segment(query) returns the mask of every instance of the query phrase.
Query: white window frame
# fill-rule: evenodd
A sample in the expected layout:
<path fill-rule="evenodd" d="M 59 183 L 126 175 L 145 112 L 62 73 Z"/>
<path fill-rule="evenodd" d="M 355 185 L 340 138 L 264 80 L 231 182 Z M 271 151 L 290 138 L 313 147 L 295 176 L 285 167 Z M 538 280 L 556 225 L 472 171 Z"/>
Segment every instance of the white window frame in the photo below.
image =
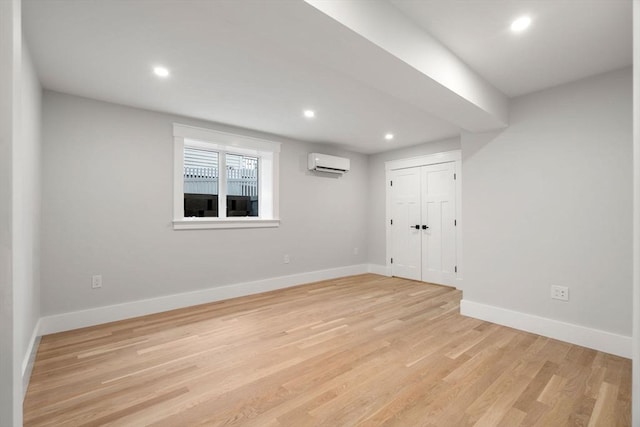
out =
<path fill-rule="evenodd" d="M 281 144 L 275 142 L 252 137 L 174 123 L 173 127 L 174 141 L 174 211 L 173 226 L 174 230 L 195 229 L 242 228 L 255 228 L 278 227 L 280 222 L 279 217 L 279 156 Z M 219 205 L 218 210 L 220 217 L 206 217 L 184 218 L 184 145 L 219 152 L 219 170 L 226 170 L 226 154 L 235 154 L 255 156 L 259 159 L 258 172 L 259 176 L 258 181 L 259 217 L 226 217 L 226 173 L 220 173 L 219 182 Z"/>

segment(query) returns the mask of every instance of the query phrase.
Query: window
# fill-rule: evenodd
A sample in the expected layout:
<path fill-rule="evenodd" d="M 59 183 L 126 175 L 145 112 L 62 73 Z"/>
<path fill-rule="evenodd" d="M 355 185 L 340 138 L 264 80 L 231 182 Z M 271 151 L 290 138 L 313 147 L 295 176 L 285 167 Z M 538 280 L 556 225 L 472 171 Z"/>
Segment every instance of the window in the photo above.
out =
<path fill-rule="evenodd" d="M 278 212 L 278 165 L 280 144 L 255 138 L 182 125 L 174 123 L 174 229 L 275 227 L 279 225 Z"/>
<path fill-rule="evenodd" d="M 185 146 L 183 151 L 184 155 L 183 192 L 184 190 L 183 201 L 184 206 L 183 213 L 185 218 L 204 217 L 218 217 L 218 163 L 219 153 L 217 152 L 193 147 Z"/>
<path fill-rule="evenodd" d="M 257 217 L 259 212 L 258 181 L 258 170 L 259 158 L 227 153 L 226 158 L 227 190 L 227 217 L 240 217 L 244 216 Z"/>

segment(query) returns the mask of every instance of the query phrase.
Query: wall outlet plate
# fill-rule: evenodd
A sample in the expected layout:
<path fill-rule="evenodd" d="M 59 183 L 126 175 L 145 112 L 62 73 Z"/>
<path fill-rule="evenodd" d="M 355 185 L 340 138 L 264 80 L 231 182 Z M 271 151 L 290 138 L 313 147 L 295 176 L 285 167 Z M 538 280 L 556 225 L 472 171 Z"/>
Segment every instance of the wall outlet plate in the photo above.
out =
<path fill-rule="evenodd" d="M 94 289 L 101 288 L 102 286 L 102 276 L 100 275 L 93 275 L 92 278 L 92 288 Z"/>
<path fill-rule="evenodd" d="M 552 285 L 551 288 L 551 298 L 564 301 L 568 301 L 569 299 L 569 288 L 564 286 Z"/>

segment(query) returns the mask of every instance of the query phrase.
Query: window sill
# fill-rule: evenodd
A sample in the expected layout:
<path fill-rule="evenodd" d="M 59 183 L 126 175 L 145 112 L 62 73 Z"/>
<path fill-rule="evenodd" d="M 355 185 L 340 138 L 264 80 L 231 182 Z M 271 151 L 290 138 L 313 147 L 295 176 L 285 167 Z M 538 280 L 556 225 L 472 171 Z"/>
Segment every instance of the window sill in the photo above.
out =
<path fill-rule="evenodd" d="M 173 226 L 174 230 L 207 229 L 253 228 L 268 228 L 279 227 L 280 219 L 274 219 L 242 218 L 236 218 L 232 219 L 226 218 L 185 218 L 173 220 Z"/>

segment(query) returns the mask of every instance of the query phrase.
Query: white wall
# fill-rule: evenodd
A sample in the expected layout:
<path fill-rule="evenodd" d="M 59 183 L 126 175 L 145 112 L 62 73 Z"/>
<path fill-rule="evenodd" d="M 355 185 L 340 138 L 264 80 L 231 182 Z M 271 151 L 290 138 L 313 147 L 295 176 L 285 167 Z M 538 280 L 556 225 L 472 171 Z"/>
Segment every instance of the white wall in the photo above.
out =
<path fill-rule="evenodd" d="M 41 97 L 42 90 L 34 69 L 27 46 L 23 44 L 22 53 L 21 88 L 20 95 L 20 136 L 19 143 L 14 145 L 13 180 L 13 212 L 14 232 L 13 236 L 14 264 L 13 278 L 15 285 L 16 321 L 18 348 L 22 357 L 22 373 L 25 384 L 28 378 L 27 365 L 30 355 L 40 314 L 40 235 L 41 165 L 40 161 L 41 147 L 40 129 Z"/>
<path fill-rule="evenodd" d="M 233 128 L 46 91 L 43 101 L 43 149 L 42 312 L 49 315 L 267 278 L 364 263 L 366 259 L 366 231 L 367 159 L 364 155 L 335 150 L 326 146 L 276 139 L 283 142 L 280 160 L 280 205 L 281 227 L 272 229 L 172 230 L 173 147 L 172 123 L 176 122 L 232 132 Z M 348 156 L 353 170 L 341 177 L 316 176 L 306 169 L 307 154 L 313 151 Z M 92 274 L 103 274 L 103 289 L 91 290 Z M 283 254 L 291 255 L 291 263 L 283 264 Z M 250 135 L 269 138 L 254 132 L 244 132 Z"/>
<path fill-rule="evenodd" d="M 633 7 L 633 25 L 634 51 L 633 55 L 634 67 L 633 77 L 634 115 L 634 213 L 633 221 L 634 225 L 634 246 L 633 253 L 634 267 L 633 322 L 633 343 L 632 396 L 632 421 L 634 426 L 640 426 L 640 0 L 634 0 Z"/>
<path fill-rule="evenodd" d="M 586 79 L 512 100 L 509 128 L 498 132 L 462 136 L 463 166 L 463 231 L 465 270 L 465 287 L 464 300 L 503 308 L 626 336 L 631 336 L 632 260 L 631 226 L 632 222 L 632 74 L 630 68 Z M 553 283 L 570 287 L 570 301 L 566 303 L 550 299 L 550 287 Z"/>
<path fill-rule="evenodd" d="M 369 191 L 368 210 L 366 219 L 367 223 L 369 252 L 368 259 L 370 263 L 380 266 L 386 266 L 386 207 L 385 162 L 392 160 L 404 159 L 460 149 L 460 138 L 454 138 L 428 143 L 410 147 L 393 150 L 369 156 Z"/>
<path fill-rule="evenodd" d="M 31 345 L 40 315 L 39 308 L 39 265 L 40 135 L 40 87 L 27 48 L 23 45 L 21 31 L 21 1 L 2 1 L 0 5 L 0 106 L 0 349 L 0 426 L 22 426 L 22 398 L 24 393 L 23 380 L 23 367 L 30 354 Z"/>
<path fill-rule="evenodd" d="M 0 349 L 0 427 L 21 425 L 21 397 L 19 370 L 19 352 L 16 340 L 14 311 L 19 309 L 14 305 L 13 252 L 13 224 L 12 220 L 13 208 L 13 148 L 17 144 L 19 125 L 18 117 L 19 105 L 19 76 L 21 45 L 20 10 L 20 0 L 0 1 L 0 181 Z"/>

